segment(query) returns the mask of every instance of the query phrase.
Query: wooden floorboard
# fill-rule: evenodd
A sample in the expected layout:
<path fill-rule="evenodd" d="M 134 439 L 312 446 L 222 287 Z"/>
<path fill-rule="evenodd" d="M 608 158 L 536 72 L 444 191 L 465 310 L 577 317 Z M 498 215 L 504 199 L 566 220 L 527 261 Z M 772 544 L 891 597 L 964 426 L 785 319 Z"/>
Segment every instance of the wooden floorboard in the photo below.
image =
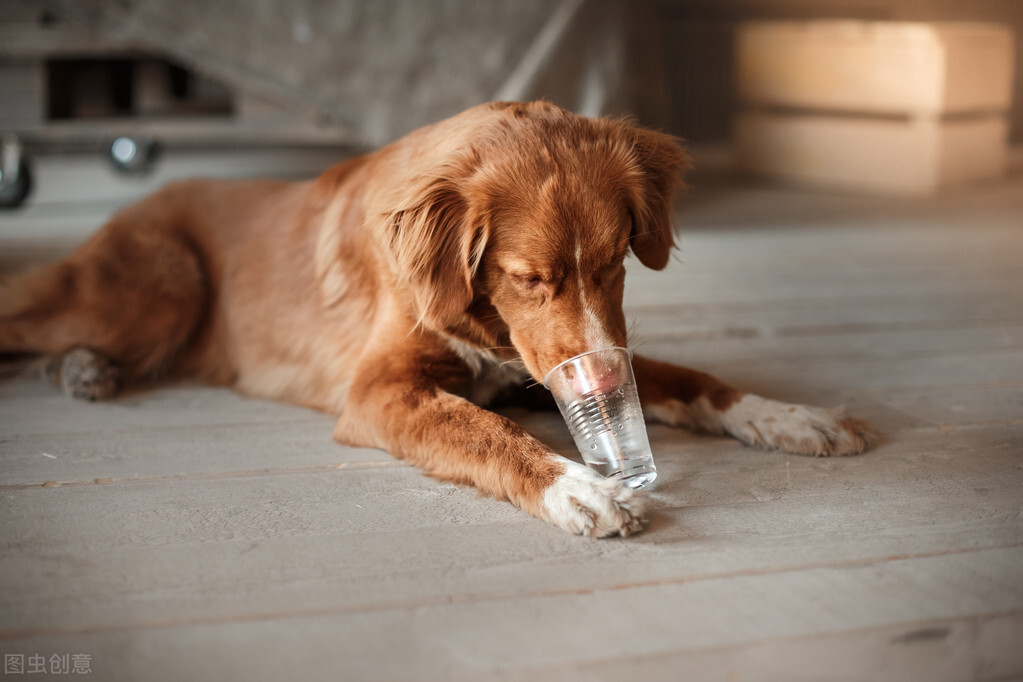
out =
<path fill-rule="evenodd" d="M 680 209 L 680 258 L 661 274 L 630 267 L 626 302 L 639 352 L 712 371 L 739 386 L 787 400 L 846 405 L 882 433 L 877 446 L 861 457 L 820 459 L 751 450 L 730 439 L 652 426 L 649 431 L 660 474 L 647 530 L 634 537 L 601 541 L 576 538 L 471 491 L 435 481 L 379 450 L 341 447 L 331 442 L 332 418 L 304 409 L 241 397 L 228 390 L 185 385 L 132 393 L 108 404 L 72 403 L 26 368 L 0 381 L 0 654 L 87 654 L 95 679 L 126 680 L 339 680 L 1023 680 L 1023 354 L 1023 177 L 1003 184 L 924 201 L 860 198 L 700 181 Z M 0 270 L 68 251 L 134 191 L 106 180 L 96 202 L 78 185 L 64 203 L 49 190 L 42 205 L 0 220 Z M 568 457 L 575 449 L 559 416 L 510 410 L 505 413 Z M 86 167 L 74 164 L 49 176 L 54 183 L 69 182 Z"/>

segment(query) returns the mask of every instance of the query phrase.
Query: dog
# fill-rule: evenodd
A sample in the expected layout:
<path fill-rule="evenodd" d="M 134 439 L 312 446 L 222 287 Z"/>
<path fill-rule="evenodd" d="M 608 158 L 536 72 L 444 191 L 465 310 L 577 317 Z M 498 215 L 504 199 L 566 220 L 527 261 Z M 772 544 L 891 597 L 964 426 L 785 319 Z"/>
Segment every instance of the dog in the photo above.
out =
<path fill-rule="evenodd" d="M 503 500 L 572 533 L 600 537 L 628 535 L 643 528 L 646 496 L 552 451 L 514 422 L 486 407 L 509 392 L 534 390 L 550 368 L 586 350 L 629 344 L 622 306 L 626 256 L 655 271 L 665 268 L 674 245 L 672 200 L 689 162 L 680 140 L 618 118 L 584 118 L 544 101 L 529 103 L 487 103 L 409 134 L 380 150 L 348 160 L 308 182 L 193 180 L 176 182 L 119 212 L 72 256 L 6 280 L 0 289 L 0 353 L 54 356 L 52 376 L 74 398 L 111 398 L 121 386 L 182 377 L 235 388 L 244 394 L 294 403 L 338 415 L 333 437 L 341 444 L 382 448 L 436 477 Z M 846 455 L 864 451 L 873 433 L 867 424 L 839 410 L 790 405 L 742 392 L 704 373 L 638 356 L 633 361 L 645 418 L 676 426 L 732 435 L 746 444 L 810 455 Z"/>

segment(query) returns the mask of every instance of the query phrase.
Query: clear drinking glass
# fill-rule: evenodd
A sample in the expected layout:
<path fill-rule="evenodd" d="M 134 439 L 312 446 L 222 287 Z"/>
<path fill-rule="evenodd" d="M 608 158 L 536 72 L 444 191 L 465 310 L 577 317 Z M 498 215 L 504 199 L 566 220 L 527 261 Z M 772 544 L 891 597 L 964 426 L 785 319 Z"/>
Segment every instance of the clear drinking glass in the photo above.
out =
<path fill-rule="evenodd" d="M 560 411 L 586 464 L 605 477 L 618 477 L 628 487 L 639 488 L 652 485 L 657 475 L 646 431 L 631 362 L 632 352 L 625 348 L 613 347 L 586 352 L 564 361 L 549 371 L 543 382 L 545 387 L 552 391 Z"/>

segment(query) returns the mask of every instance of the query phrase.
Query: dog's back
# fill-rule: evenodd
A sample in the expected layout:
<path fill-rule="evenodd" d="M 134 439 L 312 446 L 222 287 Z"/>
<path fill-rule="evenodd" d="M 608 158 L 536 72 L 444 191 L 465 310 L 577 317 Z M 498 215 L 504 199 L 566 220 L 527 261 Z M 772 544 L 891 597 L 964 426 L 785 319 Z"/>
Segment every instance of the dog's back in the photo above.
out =
<path fill-rule="evenodd" d="M 215 384 L 234 384 L 247 393 L 290 400 L 324 409 L 336 409 L 342 377 L 332 376 L 331 366 L 344 373 L 344 348 L 358 349 L 344 338 L 353 335 L 350 313 L 365 315 L 372 304 L 373 284 L 336 293 L 330 306 L 308 305 L 322 294 L 318 281 L 332 273 L 316 272 L 317 250 L 332 247 L 346 250 L 330 267 L 372 257 L 356 244 L 361 235 L 342 233 L 334 244 L 322 244 L 321 227 L 324 219 L 339 219 L 334 184 L 352 170 L 343 165 L 325 174 L 317 184 L 253 181 L 192 180 L 175 183 L 121 211 L 67 259 L 12 276 L 0 284 L 0 353 L 54 355 L 79 346 L 116 361 L 121 381 L 135 382 L 185 374 Z"/>

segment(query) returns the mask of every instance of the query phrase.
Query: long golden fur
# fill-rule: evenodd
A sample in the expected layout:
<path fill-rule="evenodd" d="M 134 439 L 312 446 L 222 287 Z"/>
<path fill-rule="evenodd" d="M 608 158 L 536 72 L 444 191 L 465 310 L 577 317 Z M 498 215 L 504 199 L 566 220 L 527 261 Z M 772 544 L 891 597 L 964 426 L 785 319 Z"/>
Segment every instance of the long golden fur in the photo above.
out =
<path fill-rule="evenodd" d="M 334 438 L 343 443 L 384 448 L 443 480 L 470 485 L 573 532 L 597 535 L 627 534 L 641 527 L 643 498 L 553 452 L 517 425 L 482 406 L 506 389 L 537 381 L 556 363 L 591 348 L 628 344 L 622 301 L 627 253 L 649 268 L 663 269 L 673 246 L 672 199 L 687 161 L 677 139 L 618 120 L 584 118 L 540 102 L 486 104 L 414 132 L 379 151 L 339 164 L 314 181 L 298 183 L 196 180 L 175 183 L 115 215 L 94 237 L 64 261 L 15 277 L 0 288 L 0 352 L 43 354 L 65 359 L 64 388 L 85 398 L 107 397 L 113 371 L 122 384 L 179 376 L 235 387 L 246 394 L 298 403 L 338 415 Z M 790 406 L 742 393 L 703 373 L 638 357 L 633 361 L 647 417 L 734 435 L 748 443 L 812 454 L 846 454 L 863 450 L 869 434 L 867 426 L 839 411 Z M 103 383 L 66 369 L 72 353 L 110 363 Z"/>

